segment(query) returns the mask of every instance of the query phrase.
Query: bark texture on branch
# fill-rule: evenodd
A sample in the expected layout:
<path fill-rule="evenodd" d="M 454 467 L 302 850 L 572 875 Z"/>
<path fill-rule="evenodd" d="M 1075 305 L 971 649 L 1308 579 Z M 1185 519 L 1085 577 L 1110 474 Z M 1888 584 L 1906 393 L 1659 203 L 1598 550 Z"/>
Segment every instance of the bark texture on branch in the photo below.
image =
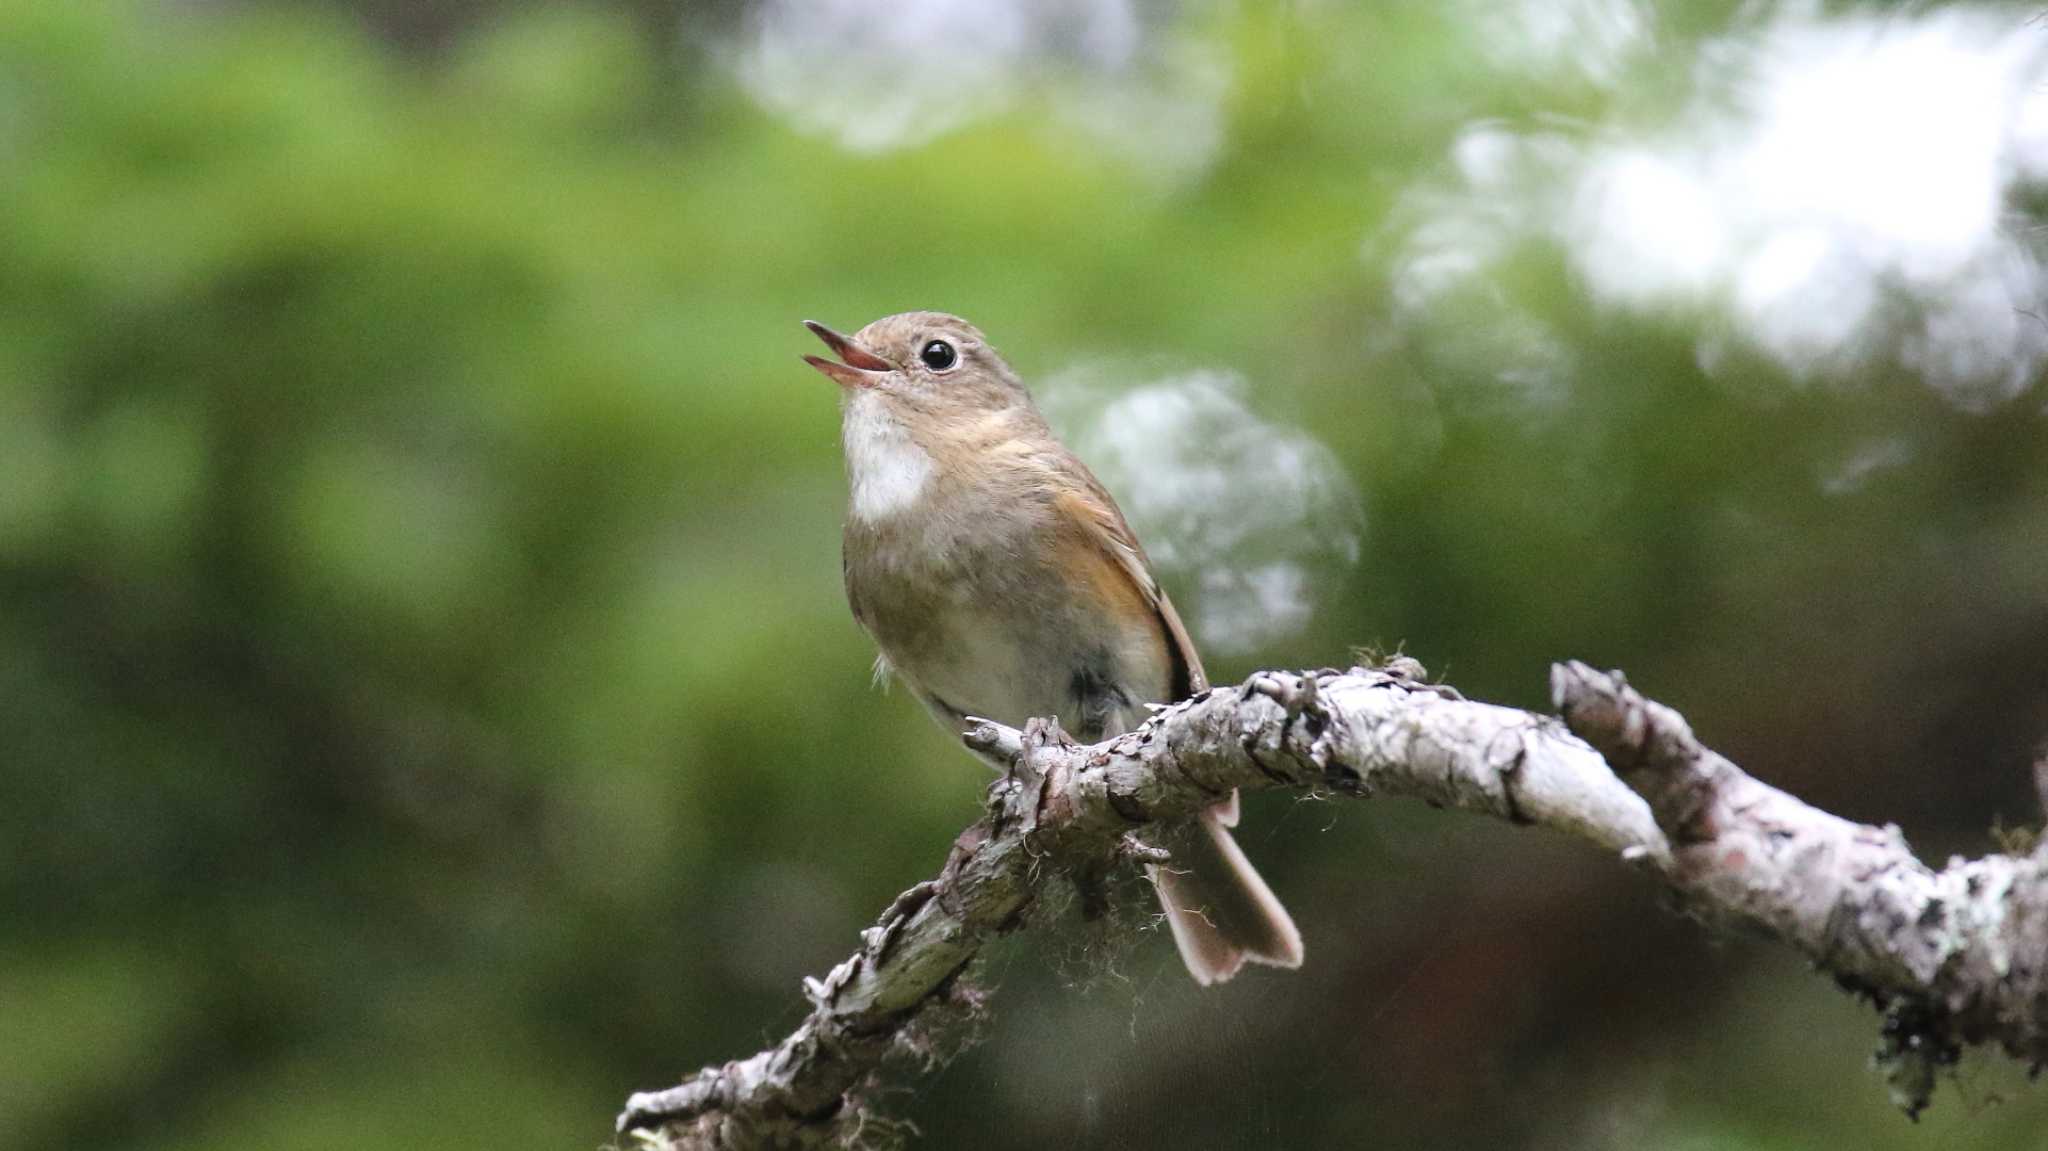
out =
<path fill-rule="evenodd" d="M 710 1149 L 826 1146 L 873 1120 L 857 1097 L 893 1056 L 917 1055 L 932 1021 L 958 1011 L 973 994 L 961 977 L 987 941 L 1024 923 L 1048 870 L 1093 876 L 1109 865 L 1155 861 L 1158 852 L 1138 837 L 1202 810 L 1231 789 L 1401 795 L 1575 835 L 1661 876 L 1701 918 L 1746 922 L 1801 949 L 1821 968 L 1885 1007 L 1894 1091 L 1910 1112 L 1924 1106 L 1934 1070 L 1965 1043 L 1993 1042 L 2037 1064 L 2048 1060 L 2048 883 L 2042 854 L 1954 862 L 1937 874 L 1914 858 L 1897 832 L 1845 822 L 1758 782 L 1697 742 L 1681 717 L 1581 663 L 1553 668 L 1553 696 L 1565 720 L 1471 701 L 1423 680 L 1414 661 L 1398 659 L 1383 668 L 1257 674 L 1240 686 L 1217 688 L 1160 712 L 1138 730 L 1090 748 L 1071 744 L 1054 727 L 1034 722 L 1024 733 L 988 723 L 967 734 L 969 745 L 1014 767 L 991 787 L 986 815 L 959 837 L 940 875 L 903 893 L 863 935 L 861 949 L 822 979 L 805 980 L 812 1011 L 780 1044 L 745 1059 L 703 1069 L 677 1087 L 632 1096 L 618 1125 L 659 1146 Z"/>
<path fill-rule="evenodd" d="M 1912 1115 L 1927 1106 L 1936 1068 L 1954 1061 L 1963 1046 L 1993 1042 L 2037 1068 L 2048 1063 L 2048 852 L 1953 860 L 1936 872 L 1912 854 L 1897 826 L 1874 827 L 1843 820 L 1757 780 L 1698 741 L 1680 714 L 1635 692 L 1621 678 L 1575 662 L 1552 668 L 1553 700 L 1574 732 L 1598 748 L 1625 781 L 1648 800 L 1672 850 L 1665 876 L 1702 918 L 1740 920 L 1796 947 L 1848 989 L 1866 994 L 1887 1012 L 1883 1060 L 1898 1103 Z"/>

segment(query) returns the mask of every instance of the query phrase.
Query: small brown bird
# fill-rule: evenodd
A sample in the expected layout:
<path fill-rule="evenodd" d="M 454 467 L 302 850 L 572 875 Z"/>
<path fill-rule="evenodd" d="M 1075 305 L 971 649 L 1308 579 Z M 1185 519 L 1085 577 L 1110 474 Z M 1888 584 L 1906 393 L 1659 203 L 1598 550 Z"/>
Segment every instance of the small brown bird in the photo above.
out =
<path fill-rule="evenodd" d="M 950 730 L 959 732 L 971 716 L 1020 727 L 1030 717 L 1056 717 L 1064 729 L 1087 743 L 1112 737 L 1143 723 L 1147 704 L 1178 701 L 1207 686 L 1199 657 L 1117 505 L 1088 468 L 1056 439 L 1022 383 L 973 325 L 946 313 L 914 312 L 877 319 L 852 337 L 806 322 L 840 359 L 803 358 L 842 387 L 843 435 L 851 500 L 843 538 L 844 580 L 853 614 L 881 649 L 878 667 L 892 672 Z M 1239 813 L 1235 793 L 1203 814 L 1152 878 L 1190 975 L 1204 985 L 1228 979 L 1248 961 L 1298 968 L 1304 954 L 1298 929 L 1230 835 Z"/>

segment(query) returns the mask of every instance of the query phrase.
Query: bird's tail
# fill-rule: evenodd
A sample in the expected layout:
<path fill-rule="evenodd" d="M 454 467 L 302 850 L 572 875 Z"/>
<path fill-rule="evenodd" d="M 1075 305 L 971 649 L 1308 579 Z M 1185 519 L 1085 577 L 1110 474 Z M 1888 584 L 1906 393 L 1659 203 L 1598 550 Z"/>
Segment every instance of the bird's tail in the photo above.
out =
<path fill-rule="evenodd" d="M 1204 812 L 1191 832 L 1174 844 L 1172 861 L 1151 868 L 1151 875 L 1182 958 L 1193 979 L 1205 986 L 1230 979 L 1248 961 L 1286 968 L 1300 967 L 1304 957 L 1300 934 L 1290 916 L 1238 846 L 1228 829 L 1237 822 L 1237 796 Z"/>

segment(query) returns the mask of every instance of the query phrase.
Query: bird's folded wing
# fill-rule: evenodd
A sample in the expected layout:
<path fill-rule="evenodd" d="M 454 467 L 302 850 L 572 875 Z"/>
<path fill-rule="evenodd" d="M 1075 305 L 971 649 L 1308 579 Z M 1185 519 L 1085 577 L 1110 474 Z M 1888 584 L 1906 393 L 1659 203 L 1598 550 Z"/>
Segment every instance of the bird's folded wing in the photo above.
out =
<path fill-rule="evenodd" d="M 1082 536 L 1108 556 L 1132 583 L 1157 614 L 1166 633 L 1175 668 L 1173 687 L 1172 703 L 1209 687 L 1199 656 L 1181 618 L 1151 572 L 1148 559 L 1111 496 L 1079 460 L 1073 460 L 1074 473 L 1055 501 L 1055 510 L 1080 526 Z"/>

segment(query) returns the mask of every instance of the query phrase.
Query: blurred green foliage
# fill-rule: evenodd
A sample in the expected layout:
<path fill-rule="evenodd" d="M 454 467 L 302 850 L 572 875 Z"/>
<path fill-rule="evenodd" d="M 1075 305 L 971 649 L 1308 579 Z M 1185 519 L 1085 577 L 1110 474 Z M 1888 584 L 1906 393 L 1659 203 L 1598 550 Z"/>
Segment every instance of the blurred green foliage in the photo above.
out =
<path fill-rule="evenodd" d="M 1483 64 L 1455 7 L 1222 7 L 1195 30 L 1231 61 L 1224 150 L 1197 178 L 1167 184 L 1049 127 L 1028 104 L 908 150 L 861 156 L 791 131 L 747 101 L 711 47 L 647 36 L 645 15 L 540 8 L 480 22 L 425 58 L 382 45 L 340 9 L 34 2 L 0 5 L 0 923 L 0 1145 L 231 1148 L 595 1146 L 625 1093 L 756 1048 L 797 1016 L 796 979 L 833 963 L 892 893 L 931 872 L 976 808 L 980 772 L 902 697 L 868 690 L 868 649 L 839 601 L 837 416 L 831 391 L 797 364 L 805 315 L 846 326 L 914 306 L 977 318 L 1029 377 L 1091 355 L 1162 355 L 1242 372 L 1263 414 L 1313 428 L 1352 468 L 1369 514 L 1364 561 L 1322 576 L 1325 606 L 1312 630 L 1212 673 L 1343 661 L 1354 644 L 1401 645 L 1472 694 L 1536 706 L 1549 658 L 1616 662 L 1751 767 L 1853 817 L 1900 820 L 1921 844 L 1983 851 L 1991 818 L 2034 822 L 2021 765 L 2048 720 L 2048 459 L 2040 387 L 1992 413 L 1964 412 L 1896 371 L 1851 388 L 1801 388 L 1758 366 L 1730 385 L 1699 366 L 1696 315 L 1621 315 L 1595 307 L 1554 250 L 1517 253 L 1493 287 L 1395 331 L 1387 281 L 1406 227 L 1404 189 L 1442 175 L 1446 147 L 1468 122 L 1611 114 L 1616 95 L 1566 73 L 1537 86 Z M 1077 990 L 1030 945 L 1005 951 L 988 1045 L 897 1106 L 942 1146 L 2037 1147 L 2048 1106 L 2039 1090 L 1969 1085 L 1910 1128 L 1861 1068 L 1875 1021 L 1781 956 L 1707 945 L 1618 869 L 1571 847 L 1416 810 L 1254 804 L 1246 842 L 1303 921 L 1311 967 L 1196 996 L 1159 937 Z M 1502 402 L 1480 334 L 1506 299 L 1560 331 L 1575 353 L 1572 388 L 1547 409 Z M 1870 437 L 1911 433 L 1913 457 L 1844 497 L 1815 480 Z M 1671 59 L 1739 14 L 1723 3 L 1673 14 L 1661 31 Z M 1661 68 L 1625 86 L 1634 116 L 1681 98 Z"/>

